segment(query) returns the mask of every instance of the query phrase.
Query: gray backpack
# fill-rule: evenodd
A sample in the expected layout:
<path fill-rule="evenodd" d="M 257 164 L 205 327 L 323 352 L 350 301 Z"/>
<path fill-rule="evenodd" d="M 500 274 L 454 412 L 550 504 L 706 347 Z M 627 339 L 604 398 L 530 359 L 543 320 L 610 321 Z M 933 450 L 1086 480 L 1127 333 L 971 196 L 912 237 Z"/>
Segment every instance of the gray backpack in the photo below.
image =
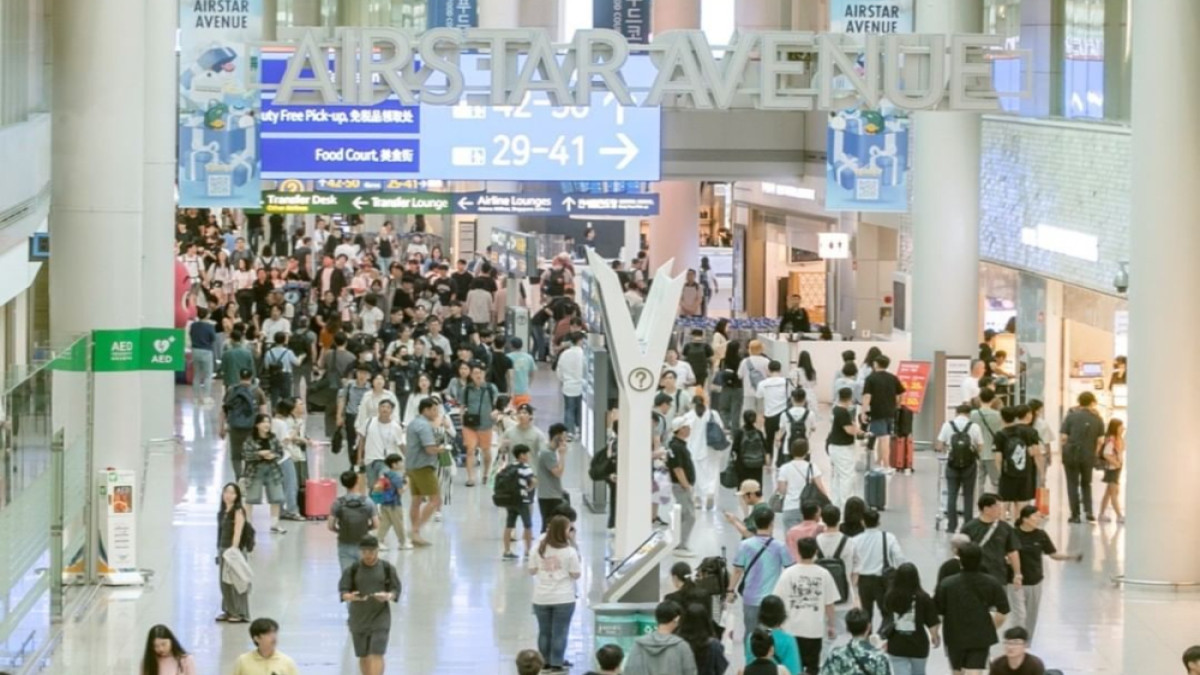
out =
<path fill-rule="evenodd" d="M 373 511 L 371 501 L 367 498 L 356 495 L 340 498 L 341 505 L 338 511 L 338 525 L 339 541 L 346 543 L 358 543 L 368 534 L 371 528 Z"/>

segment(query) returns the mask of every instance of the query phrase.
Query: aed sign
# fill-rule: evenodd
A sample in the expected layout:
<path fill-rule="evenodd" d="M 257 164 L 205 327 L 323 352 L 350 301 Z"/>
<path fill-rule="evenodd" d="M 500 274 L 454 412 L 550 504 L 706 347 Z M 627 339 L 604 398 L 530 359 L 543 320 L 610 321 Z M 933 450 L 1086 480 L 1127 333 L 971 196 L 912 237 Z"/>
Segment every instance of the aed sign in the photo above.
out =
<path fill-rule="evenodd" d="M 737 34 L 730 45 L 714 49 L 701 30 L 682 30 L 659 33 L 650 44 L 636 44 L 612 29 L 579 30 L 569 44 L 553 44 L 544 29 L 434 29 L 418 34 L 411 30 L 383 27 L 348 27 L 328 41 L 322 28 L 306 30 L 295 44 L 272 104 L 276 105 L 373 106 L 394 96 L 400 107 L 421 104 L 450 106 L 463 102 L 475 105 L 518 106 L 533 92 L 544 92 L 553 106 L 593 106 L 593 93 L 610 94 L 623 106 L 709 109 L 838 110 L 859 105 L 875 109 L 885 97 L 895 107 L 909 111 L 939 109 L 984 112 L 999 111 L 998 97 L 1024 97 L 1033 89 L 1028 77 L 1019 92 L 995 92 L 992 65 L 998 57 L 1032 60 L 1029 51 L 1006 51 L 1003 35 L 846 34 L 791 31 L 750 31 Z M 650 86 L 639 97 L 621 74 L 631 52 L 650 52 L 654 73 Z M 472 51 L 488 55 L 488 81 L 478 88 L 464 77 L 463 54 Z M 864 11 L 863 26 L 902 20 L 899 10 Z"/>
<path fill-rule="evenodd" d="M 185 342 L 182 329 L 139 328 L 118 330 L 97 330 L 93 332 L 93 371 L 98 372 L 114 372 L 148 370 L 179 371 L 185 368 Z"/>

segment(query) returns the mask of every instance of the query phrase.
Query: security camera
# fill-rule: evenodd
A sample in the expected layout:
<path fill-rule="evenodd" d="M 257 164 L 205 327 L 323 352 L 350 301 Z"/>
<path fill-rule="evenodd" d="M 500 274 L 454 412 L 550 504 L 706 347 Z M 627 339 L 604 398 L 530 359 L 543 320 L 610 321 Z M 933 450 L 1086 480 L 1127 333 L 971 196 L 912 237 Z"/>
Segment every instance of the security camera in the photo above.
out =
<path fill-rule="evenodd" d="M 1119 262 L 1119 269 L 1115 275 L 1113 280 L 1113 284 L 1117 293 L 1125 294 L 1128 289 L 1129 283 L 1128 262 Z"/>

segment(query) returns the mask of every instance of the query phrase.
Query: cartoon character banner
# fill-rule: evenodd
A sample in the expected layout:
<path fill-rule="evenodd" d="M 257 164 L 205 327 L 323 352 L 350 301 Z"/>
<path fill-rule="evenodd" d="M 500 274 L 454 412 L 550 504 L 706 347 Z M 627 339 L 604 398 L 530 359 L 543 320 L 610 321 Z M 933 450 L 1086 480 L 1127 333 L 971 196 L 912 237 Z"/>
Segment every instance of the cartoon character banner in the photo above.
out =
<path fill-rule="evenodd" d="M 904 212 L 908 210 L 909 133 L 910 119 L 906 113 L 883 98 L 877 108 L 858 107 L 831 113 L 827 133 L 827 172 L 826 211 Z M 834 0 L 831 4 L 831 31 L 852 34 L 912 33 L 913 28 L 912 0 Z M 864 66 L 861 59 L 857 67 L 861 75 Z"/>
<path fill-rule="evenodd" d="M 262 39 L 262 0 L 180 0 L 180 15 L 178 170 L 179 206 L 217 208 L 260 207 L 261 193 L 257 129 L 260 99 L 256 89 L 256 50 L 251 46 Z"/>

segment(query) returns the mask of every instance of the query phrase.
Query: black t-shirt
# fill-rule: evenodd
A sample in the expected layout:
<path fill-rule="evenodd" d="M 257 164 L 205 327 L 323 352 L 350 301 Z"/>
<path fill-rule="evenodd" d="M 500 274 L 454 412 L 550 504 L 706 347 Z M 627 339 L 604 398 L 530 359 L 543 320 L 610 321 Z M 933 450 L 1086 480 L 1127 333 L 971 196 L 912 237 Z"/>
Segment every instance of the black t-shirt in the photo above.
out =
<path fill-rule="evenodd" d="M 1020 544 L 1014 528 L 1006 522 L 985 523 L 978 519 L 973 519 L 962 527 L 961 532 L 967 535 L 973 543 L 980 544 L 982 548 L 982 569 L 1002 584 L 1006 583 L 1008 578 L 1007 565 L 1005 556 L 1009 553 L 1019 550 Z M 986 535 L 994 523 L 997 528 L 990 538 Z M 985 545 L 980 543 L 986 538 L 988 539 Z"/>
<path fill-rule="evenodd" d="M 465 301 L 474 277 L 468 272 L 462 272 L 456 271 L 450 276 L 455 288 L 455 296 L 460 302 Z"/>
<path fill-rule="evenodd" d="M 1002 475 L 1018 478 L 1027 478 L 1035 472 L 1036 467 L 1032 454 L 1032 450 L 1039 442 L 1039 436 L 1032 428 L 1026 425 L 1012 425 L 998 430 L 995 435 L 995 452 L 1001 454 L 1002 460 Z M 1025 457 L 1013 457 L 1013 453 L 1023 446 Z"/>
<path fill-rule="evenodd" d="M 393 295 L 391 307 L 392 311 L 402 310 L 408 310 L 415 309 L 416 305 L 412 295 L 406 292 L 402 289 L 397 289 Z"/>
<path fill-rule="evenodd" d="M 1035 585 L 1041 583 L 1044 579 L 1043 556 L 1053 555 L 1057 550 L 1049 536 L 1044 530 L 1036 529 L 1029 533 L 1017 527 L 1016 532 L 1020 546 L 1019 555 L 1024 585 Z"/>
<path fill-rule="evenodd" d="M 886 371 L 875 371 L 868 375 L 864 381 L 862 395 L 871 397 L 869 414 L 872 420 L 894 419 L 897 409 L 897 397 L 905 391 L 904 386 L 894 374 Z"/>
<path fill-rule="evenodd" d="M 942 581 L 949 577 L 957 574 L 962 571 L 961 563 L 958 558 L 954 557 L 946 561 L 939 567 L 936 586 L 940 585 Z"/>
<path fill-rule="evenodd" d="M 1018 668 L 1014 669 L 1009 666 L 1006 657 L 1001 657 L 992 662 L 989 671 L 989 675 L 1044 675 L 1046 671 L 1043 662 L 1037 657 L 1027 653 L 1022 663 Z"/>
<path fill-rule="evenodd" d="M 893 620 L 894 631 L 887 641 L 887 653 L 894 656 L 912 658 L 927 658 L 930 650 L 930 643 L 927 629 L 938 625 L 940 621 L 937 609 L 931 597 L 922 592 L 917 594 L 906 612 L 895 614 Z"/>
<path fill-rule="evenodd" d="M 990 575 L 982 572 L 963 571 L 944 580 L 937 589 L 935 600 L 939 612 L 944 618 L 945 643 L 950 647 L 957 649 L 985 649 L 998 642 L 997 633 L 991 614 L 993 610 L 1008 615 L 1010 608 L 1003 585 Z"/>
<path fill-rule="evenodd" d="M 851 445 L 855 442 L 855 438 L 850 434 L 845 431 L 845 427 L 854 423 L 852 410 L 836 404 L 832 409 L 832 424 L 830 432 L 827 438 L 827 444 L 841 446 Z"/>
<path fill-rule="evenodd" d="M 690 486 L 695 484 L 695 467 L 686 442 L 676 437 L 671 440 L 668 446 L 668 453 L 666 463 L 667 468 L 670 473 L 671 483 L 676 484 L 680 483 L 673 469 L 682 468 Z"/>
<path fill-rule="evenodd" d="M 1065 418 L 1059 432 L 1067 437 L 1063 450 L 1064 463 L 1089 465 L 1096 452 L 1098 439 L 1104 435 L 1105 426 L 1103 421 L 1098 414 L 1088 409 L 1082 408 L 1074 408 Z"/>
<path fill-rule="evenodd" d="M 684 346 L 683 351 L 683 356 L 685 360 L 691 367 L 695 375 L 697 383 L 702 385 L 708 380 L 709 367 L 714 352 L 711 346 L 706 343 L 691 342 Z"/>
<path fill-rule="evenodd" d="M 508 389 L 508 383 L 507 374 L 512 368 L 512 363 L 509 357 L 501 352 L 493 351 L 489 368 L 489 381 L 496 386 L 497 390 L 502 393 L 507 393 Z"/>

